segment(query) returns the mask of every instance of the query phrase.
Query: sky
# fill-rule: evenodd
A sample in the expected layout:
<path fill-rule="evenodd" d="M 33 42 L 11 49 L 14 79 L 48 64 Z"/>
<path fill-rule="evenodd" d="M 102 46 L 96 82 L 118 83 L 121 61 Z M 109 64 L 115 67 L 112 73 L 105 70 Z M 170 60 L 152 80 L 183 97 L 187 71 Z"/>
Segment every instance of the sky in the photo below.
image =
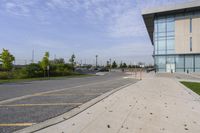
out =
<path fill-rule="evenodd" d="M 108 59 L 116 60 L 118 63 L 122 61 L 130 64 L 134 64 L 140 62 L 144 62 L 147 64 L 152 64 L 153 60 L 152 55 L 153 51 L 153 47 L 145 27 L 141 14 L 141 10 L 164 5 L 186 2 L 190 0 L 0 0 L 0 51 L 4 48 L 9 50 L 16 58 L 16 64 L 20 64 L 29 63 L 32 59 L 32 52 L 34 49 L 34 61 L 37 62 L 43 57 L 45 51 L 50 51 L 50 59 L 59 58 L 63 58 L 67 61 L 73 53 L 76 55 L 76 62 L 95 64 L 95 55 L 98 55 L 99 64 L 104 64 Z"/>

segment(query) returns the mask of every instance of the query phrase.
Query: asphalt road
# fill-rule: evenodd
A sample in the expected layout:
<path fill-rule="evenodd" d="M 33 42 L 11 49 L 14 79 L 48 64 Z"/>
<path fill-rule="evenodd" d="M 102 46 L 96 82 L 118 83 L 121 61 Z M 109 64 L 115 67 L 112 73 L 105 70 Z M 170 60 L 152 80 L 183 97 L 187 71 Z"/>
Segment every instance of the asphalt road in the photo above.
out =
<path fill-rule="evenodd" d="M 37 123 L 39 123 L 62 114 L 82 104 L 107 92 L 130 83 L 135 83 L 136 80 L 124 78 L 125 74 L 116 72 L 114 73 L 110 73 L 103 76 L 96 76 L 80 78 L 75 78 L 59 80 L 37 81 L 18 83 L 6 84 L 0 85 L 0 133 L 8 133 L 22 129 Z M 3 103 L 3 101 L 12 99 L 14 98 L 19 98 L 6 103 Z M 22 96 L 26 96 L 28 95 L 30 96 L 25 98 Z M 40 95 L 34 95 L 38 93 Z"/>

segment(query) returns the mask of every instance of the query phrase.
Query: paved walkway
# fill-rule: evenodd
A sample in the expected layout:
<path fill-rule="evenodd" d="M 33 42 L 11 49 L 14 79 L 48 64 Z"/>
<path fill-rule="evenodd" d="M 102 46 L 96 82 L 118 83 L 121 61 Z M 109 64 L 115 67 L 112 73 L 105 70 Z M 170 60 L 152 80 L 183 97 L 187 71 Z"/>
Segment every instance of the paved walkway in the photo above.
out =
<path fill-rule="evenodd" d="M 83 112 L 72 118 L 61 123 L 39 131 L 39 133 L 105 133 L 200 133 L 200 103 L 199 99 L 188 93 L 188 91 L 174 79 L 170 78 L 166 78 L 150 76 L 149 75 L 141 81 L 135 84 L 121 90 L 117 92 L 100 102 L 89 108 Z"/>
<path fill-rule="evenodd" d="M 200 77 L 199 73 L 188 73 L 190 74 L 184 73 L 172 73 L 174 74 L 168 73 L 157 73 L 156 76 L 159 77 L 163 77 L 174 78 L 180 81 L 187 81 L 196 82 L 200 82 Z"/>

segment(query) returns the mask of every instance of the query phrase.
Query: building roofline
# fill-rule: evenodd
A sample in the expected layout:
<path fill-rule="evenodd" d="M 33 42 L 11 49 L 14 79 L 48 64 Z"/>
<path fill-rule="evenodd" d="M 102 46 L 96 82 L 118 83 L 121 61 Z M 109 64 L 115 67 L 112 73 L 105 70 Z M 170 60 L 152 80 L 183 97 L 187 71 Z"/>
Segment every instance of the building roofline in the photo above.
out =
<path fill-rule="evenodd" d="M 196 10 L 200 10 L 200 1 L 198 0 L 194 1 L 193 1 L 181 4 L 177 4 L 165 6 L 160 7 L 156 8 L 148 9 L 142 11 L 142 14 L 144 21 L 145 24 L 150 38 L 153 45 L 153 38 L 154 24 L 154 20 L 155 16 L 161 14 L 159 15 L 166 14 L 164 15 L 169 14 L 174 14 L 178 13 L 191 11 Z"/>
<path fill-rule="evenodd" d="M 146 9 L 142 11 L 142 15 L 152 14 L 159 13 L 167 12 L 176 11 L 180 10 L 193 8 L 198 7 L 200 7 L 200 1 L 198 0 L 194 1 L 188 2 L 187 3 L 177 4 L 170 5 L 158 7 L 157 8 L 153 7 L 155 8 Z"/>

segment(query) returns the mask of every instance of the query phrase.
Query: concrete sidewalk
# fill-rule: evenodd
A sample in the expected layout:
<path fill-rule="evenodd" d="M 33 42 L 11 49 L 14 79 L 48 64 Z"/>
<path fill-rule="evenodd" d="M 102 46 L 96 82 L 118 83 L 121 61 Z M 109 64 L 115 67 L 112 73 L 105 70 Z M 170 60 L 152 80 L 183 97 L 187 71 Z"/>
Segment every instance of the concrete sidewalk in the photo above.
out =
<path fill-rule="evenodd" d="M 187 90 L 174 79 L 150 76 L 148 76 L 141 81 L 135 84 L 121 90 L 113 94 L 107 98 L 91 107 L 79 114 L 74 117 L 56 125 L 49 127 L 37 132 L 40 133 L 200 133 L 200 102 L 198 98 L 193 96 L 189 94 Z"/>

